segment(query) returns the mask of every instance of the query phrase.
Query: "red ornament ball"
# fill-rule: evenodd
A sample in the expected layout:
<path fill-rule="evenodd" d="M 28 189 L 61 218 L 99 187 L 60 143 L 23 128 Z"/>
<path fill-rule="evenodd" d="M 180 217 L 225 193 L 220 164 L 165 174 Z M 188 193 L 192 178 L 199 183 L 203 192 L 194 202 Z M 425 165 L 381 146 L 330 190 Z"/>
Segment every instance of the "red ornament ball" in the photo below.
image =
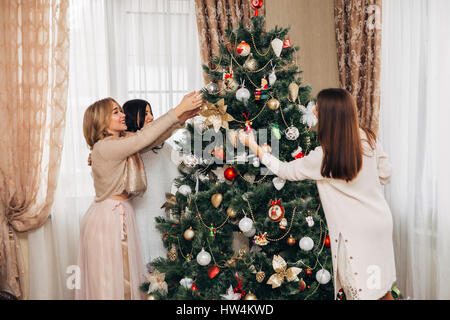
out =
<path fill-rule="evenodd" d="M 328 236 L 324 239 L 324 243 L 325 247 L 330 248 L 330 246 L 331 244 L 329 235 L 326 235 Z"/>
<path fill-rule="evenodd" d="M 192 284 L 191 289 L 194 293 L 195 292 L 199 290 L 198 289 L 195 284 L 196 283 Z"/>
<path fill-rule="evenodd" d="M 312 274 L 312 270 L 308 268 L 307 270 L 306 268 L 306 273 L 307 275 L 311 275 Z"/>
<path fill-rule="evenodd" d="M 296 242 L 295 237 L 294 239 L 291 235 L 287 240 L 288 245 L 290 246 L 294 246 Z"/>
<path fill-rule="evenodd" d="M 224 172 L 224 176 L 227 180 L 234 181 L 237 176 L 238 173 L 237 172 L 234 168 L 230 167 L 231 168 L 227 168 Z"/>
<path fill-rule="evenodd" d="M 220 268 L 219 267 L 215 265 L 216 266 L 211 266 L 208 270 L 208 275 L 210 279 L 212 279 L 216 277 L 219 273 L 220 272 Z"/>

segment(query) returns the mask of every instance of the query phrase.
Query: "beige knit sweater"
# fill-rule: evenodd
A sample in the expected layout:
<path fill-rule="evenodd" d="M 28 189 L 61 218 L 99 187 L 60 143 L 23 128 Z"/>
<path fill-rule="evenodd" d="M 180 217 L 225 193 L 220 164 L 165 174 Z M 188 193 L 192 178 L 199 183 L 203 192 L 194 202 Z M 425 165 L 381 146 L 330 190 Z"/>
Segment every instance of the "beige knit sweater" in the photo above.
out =
<path fill-rule="evenodd" d="M 125 181 L 126 161 L 128 157 L 146 148 L 150 148 L 159 145 L 172 135 L 175 130 L 183 127 L 178 118 L 173 109 L 146 126 L 135 134 L 128 135 L 120 138 L 116 137 L 108 137 L 97 142 L 94 146 L 92 152 L 92 170 L 96 194 L 95 201 L 99 202 L 116 195 L 121 195 L 125 189 Z"/>

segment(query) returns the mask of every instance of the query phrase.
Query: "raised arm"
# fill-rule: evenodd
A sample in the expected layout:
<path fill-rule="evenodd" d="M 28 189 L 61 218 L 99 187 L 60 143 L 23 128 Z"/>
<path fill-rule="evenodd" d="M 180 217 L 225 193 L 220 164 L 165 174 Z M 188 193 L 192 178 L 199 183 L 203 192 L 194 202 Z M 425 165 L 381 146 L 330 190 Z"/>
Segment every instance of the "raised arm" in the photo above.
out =
<path fill-rule="evenodd" d="M 159 138 L 173 126 L 178 123 L 184 123 L 186 120 L 198 115 L 202 104 L 202 100 L 200 92 L 192 92 L 192 93 L 185 95 L 179 105 L 145 127 L 134 135 L 123 138 L 108 138 L 98 142 L 99 143 L 98 147 L 100 155 L 107 160 L 122 160 L 135 153 L 136 153 L 158 141 Z"/>
<path fill-rule="evenodd" d="M 99 142 L 99 152 L 102 157 L 107 160 L 122 160 L 133 154 L 138 152 L 155 142 L 168 130 L 173 126 L 179 122 L 179 121 L 174 109 L 172 109 L 164 115 L 146 126 L 141 130 L 130 136 L 123 138 L 110 138 Z"/>
<path fill-rule="evenodd" d="M 382 146 L 380 142 L 377 142 L 376 147 L 377 164 L 379 179 L 381 184 L 384 185 L 389 183 L 391 179 L 392 171 L 392 167 L 387 155 L 384 151 Z"/>
<path fill-rule="evenodd" d="M 321 166 L 323 155 L 321 147 L 319 147 L 309 153 L 306 157 L 289 162 L 283 162 L 270 154 L 266 153 L 261 157 L 261 162 L 275 174 L 282 179 L 290 181 L 313 180 L 322 180 L 323 178 L 321 174 Z"/>
<path fill-rule="evenodd" d="M 143 153 L 147 152 L 151 150 L 155 147 L 158 146 L 164 142 L 173 135 L 173 134 L 176 130 L 184 128 L 184 125 L 180 124 L 181 123 L 176 123 L 170 128 L 161 135 L 158 139 L 148 146 L 142 150 L 141 149 L 141 153 Z"/>
<path fill-rule="evenodd" d="M 253 133 L 248 134 L 242 131 L 239 134 L 239 138 L 242 143 L 247 146 L 260 158 L 262 163 L 274 173 L 274 174 L 283 179 L 291 181 L 310 180 L 319 180 L 323 179 L 321 172 L 321 166 L 323 158 L 323 152 L 321 147 L 316 148 L 315 150 L 309 153 L 306 157 L 289 162 L 283 162 L 272 155 L 264 151 L 256 142 Z"/>

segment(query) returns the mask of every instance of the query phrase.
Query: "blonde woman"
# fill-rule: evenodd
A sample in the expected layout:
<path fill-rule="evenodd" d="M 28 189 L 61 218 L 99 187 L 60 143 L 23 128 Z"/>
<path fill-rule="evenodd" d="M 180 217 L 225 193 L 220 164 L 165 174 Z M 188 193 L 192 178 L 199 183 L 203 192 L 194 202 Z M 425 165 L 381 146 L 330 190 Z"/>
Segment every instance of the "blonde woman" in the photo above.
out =
<path fill-rule="evenodd" d="M 83 131 L 87 143 L 92 151 L 92 170 L 96 194 L 95 201 L 84 215 L 81 226 L 78 264 L 81 270 L 81 288 L 76 291 L 75 299 L 103 300 L 143 299 L 139 286 L 145 278 L 145 269 L 135 216 L 130 200 L 133 196 L 142 195 L 146 190 L 147 182 L 142 160 L 139 151 L 159 145 L 176 129 L 182 127 L 185 121 L 197 115 L 203 102 L 197 91 L 185 96 L 179 105 L 148 125 L 136 133 L 126 133 L 127 128 L 123 111 L 119 104 L 111 98 L 98 101 L 88 107 L 84 115 Z"/>

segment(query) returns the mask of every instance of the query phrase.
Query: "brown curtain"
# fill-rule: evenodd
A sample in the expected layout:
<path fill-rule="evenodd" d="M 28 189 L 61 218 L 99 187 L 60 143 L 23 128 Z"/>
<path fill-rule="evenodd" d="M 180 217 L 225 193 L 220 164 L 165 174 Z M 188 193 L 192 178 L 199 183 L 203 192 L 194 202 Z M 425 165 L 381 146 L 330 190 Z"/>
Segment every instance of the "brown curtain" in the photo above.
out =
<path fill-rule="evenodd" d="M 197 21 L 202 62 L 212 68 L 212 56 L 219 56 L 219 44 L 225 40 L 225 30 L 237 28 L 241 19 L 245 25 L 249 25 L 251 17 L 254 17 L 254 9 L 252 8 L 249 0 L 195 0 Z M 259 11 L 259 15 L 265 15 L 265 4 Z M 205 83 L 209 82 L 205 74 Z"/>
<path fill-rule="evenodd" d="M 371 129 L 377 132 L 379 124 L 380 94 L 381 46 L 381 16 L 382 0 L 335 0 L 335 22 L 337 46 L 338 62 L 340 82 L 341 87 L 349 90 L 356 100 L 360 117 L 361 125 Z"/>
<path fill-rule="evenodd" d="M 8 290 L 21 299 L 26 299 L 27 286 L 24 282 L 24 268 L 20 246 L 16 233 L 28 231 L 42 226 L 49 216 L 57 181 L 63 140 L 63 133 L 68 90 L 68 65 L 69 41 L 68 18 L 69 0 L 1 0 L 0 6 L 0 104 L 2 119 L 0 130 L 0 290 Z"/>

